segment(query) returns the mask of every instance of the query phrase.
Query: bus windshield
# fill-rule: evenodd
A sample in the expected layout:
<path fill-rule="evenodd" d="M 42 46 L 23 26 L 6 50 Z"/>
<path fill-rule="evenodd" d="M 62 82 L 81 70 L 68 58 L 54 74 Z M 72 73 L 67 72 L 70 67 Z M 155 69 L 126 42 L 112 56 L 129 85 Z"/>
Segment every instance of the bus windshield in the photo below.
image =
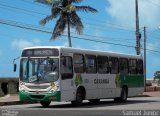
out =
<path fill-rule="evenodd" d="M 21 59 L 21 65 L 20 69 L 21 75 L 20 73 L 21 81 L 29 83 L 47 83 L 51 82 L 56 81 L 58 80 L 59 70 L 59 59 L 57 58 L 25 58 Z"/>

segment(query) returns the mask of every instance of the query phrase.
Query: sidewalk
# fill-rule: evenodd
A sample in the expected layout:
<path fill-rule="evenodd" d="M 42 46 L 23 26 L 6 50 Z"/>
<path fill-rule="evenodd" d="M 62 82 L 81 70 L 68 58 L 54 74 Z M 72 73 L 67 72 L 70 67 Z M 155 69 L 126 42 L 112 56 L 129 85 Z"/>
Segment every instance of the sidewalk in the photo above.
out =
<path fill-rule="evenodd" d="M 19 98 L 18 94 L 11 95 L 9 94 L 3 97 L 0 97 L 0 106 L 7 105 L 13 105 L 26 104 L 28 103 L 29 104 L 34 102 L 23 102 L 19 100 Z"/>
<path fill-rule="evenodd" d="M 160 97 L 160 91 L 154 91 L 156 92 L 152 91 L 154 92 L 144 92 L 143 94 L 144 96 L 153 97 Z"/>
<path fill-rule="evenodd" d="M 12 95 L 9 94 L 3 97 L 0 97 L 0 106 L 7 105 L 12 105 L 21 104 L 23 103 L 19 101 L 19 97 L 18 94 Z"/>
<path fill-rule="evenodd" d="M 0 106 L 7 105 L 11 105 L 26 104 L 30 102 L 23 102 L 19 101 L 19 97 L 18 94 L 14 94 L 16 95 L 7 95 L 3 97 L 0 97 Z M 139 96 L 142 97 L 160 97 L 160 91 L 155 91 L 157 92 L 145 92 L 141 95 L 137 95 Z M 30 103 L 32 103 L 31 101 Z"/>

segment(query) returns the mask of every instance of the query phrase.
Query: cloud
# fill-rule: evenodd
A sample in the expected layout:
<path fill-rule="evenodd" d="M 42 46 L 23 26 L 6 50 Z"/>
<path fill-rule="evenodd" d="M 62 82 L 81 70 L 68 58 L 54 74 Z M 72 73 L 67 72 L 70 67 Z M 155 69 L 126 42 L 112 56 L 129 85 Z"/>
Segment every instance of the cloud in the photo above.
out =
<path fill-rule="evenodd" d="M 152 50 L 158 51 L 157 50 L 157 49 L 159 46 L 159 42 L 153 42 L 155 43 L 151 42 L 153 43 L 147 43 L 147 49 Z"/>
<path fill-rule="evenodd" d="M 11 45 L 14 49 L 18 49 L 21 50 L 26 47 L 30 47 L 38 45 L 40 45 L 40 40 L 36 39 L 34 39 L 30 41 L 25 40 L 21 39 L 18 39 L 14 40 L 11 44 Z"/>
<path fill-rule="evenodd" d="M 106 8 L 107 13 L 112 17 L 115 23 L 123 25 L 129 27 L 135 27 L 135 0 L 107 0 L 109 4 Z M 140 27 L 146 26 L 152 28 L 158 28 L 159 24 L 160 24 L 159 21 L 160 17 L 159 13 L 160 9 L 160 4 L 159 0 L 139 0 L 139 11 L 140 23 Z M 158 4 L 159 2 L 159 7 L 157 4 L 156 6 L 156 2 Z"/>

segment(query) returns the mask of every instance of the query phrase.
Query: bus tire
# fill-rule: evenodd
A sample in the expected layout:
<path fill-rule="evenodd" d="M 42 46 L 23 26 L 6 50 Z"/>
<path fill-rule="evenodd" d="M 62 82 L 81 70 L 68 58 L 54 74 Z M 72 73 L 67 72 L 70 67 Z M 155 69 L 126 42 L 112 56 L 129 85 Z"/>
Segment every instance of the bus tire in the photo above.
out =
<path fill-rule="evenodd" d="M 100 101 L 100 99 L 90 99 L 89 102 L 93 104 L 98 104 Z"/>
<path fill-rule="evenodd" d="M 48 107 L 50 105 L 51 101 L 45 102 L 47 101 L 40 101 L 40 104 L 44 107 Z"/>
<path fill-rule="evenodd" d="M 74 106 L 78 106 L 82 105 L 82 103 L 84 99 L 84 91 L 82 89 L 78 89 L 76 93 L 76 100 L 75 101 L 71 101 L 72 105 Z"/>
<path fill-rule="evenodd" d="M 114 98 L 114 101 L 117 102 L 126 102 L 127 100 L 128 94 L 127 87 L 123 87 L 121 92 L 121 96 L 118 98 Z"/>

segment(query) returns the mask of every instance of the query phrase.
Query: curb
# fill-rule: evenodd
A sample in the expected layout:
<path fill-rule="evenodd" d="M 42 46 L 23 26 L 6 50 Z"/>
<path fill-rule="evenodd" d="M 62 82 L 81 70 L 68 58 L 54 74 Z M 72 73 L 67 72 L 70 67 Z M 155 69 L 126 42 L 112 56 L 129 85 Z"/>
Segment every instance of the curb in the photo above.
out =
<path fill-rule="evenodd" d="M 145 94 L 140 94 L 135 96 L 129 97 L 127 98 L 138 97 L 152 97 L 152 96 Z"/>

